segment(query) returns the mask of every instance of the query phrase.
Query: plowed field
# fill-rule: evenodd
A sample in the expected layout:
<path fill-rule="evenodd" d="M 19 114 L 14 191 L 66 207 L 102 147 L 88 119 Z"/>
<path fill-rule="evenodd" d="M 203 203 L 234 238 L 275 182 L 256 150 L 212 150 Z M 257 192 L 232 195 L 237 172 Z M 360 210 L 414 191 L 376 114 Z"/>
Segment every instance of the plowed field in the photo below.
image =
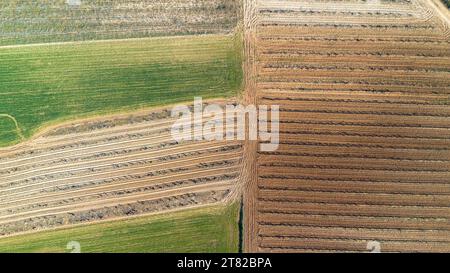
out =
<path fill-rule="evenodd" d="M 254 156 L 247 155 L 247 171 L 251 173 L 246 193 L 247 230 L 246 249 L 253 252 L 368 251 L 368 242 L 377 241 L 384 252 L 450 251 L 450 50 L 448 10 L 436 8 L 435 2 L 422 0 L 380 1 L 318 1 L 296 0 L 283 1 L 262 0 L 246 2 L 247 68 L 247 92 L 249 100 L 261 105 L 280 105 L 280 148 L 275 152 L 263 152 L 247 142 L 246 149 L 254 151 Z"/>

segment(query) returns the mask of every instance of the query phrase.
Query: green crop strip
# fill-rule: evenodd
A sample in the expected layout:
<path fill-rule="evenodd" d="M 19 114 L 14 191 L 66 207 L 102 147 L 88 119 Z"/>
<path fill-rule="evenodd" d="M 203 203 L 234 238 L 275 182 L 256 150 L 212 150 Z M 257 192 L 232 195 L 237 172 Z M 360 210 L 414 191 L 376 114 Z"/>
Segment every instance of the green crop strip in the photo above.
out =
<path fill-rule="evenodd" d="M 68 252 L 67 243 L 74 241 L 80 244 L 81 252 L 102 252 L 116 253 L 131 252 L 135 253 L 154 252 L 158 253 L 169 252 L 238 252 L 238 231 L 239 205 L 235 204 L 227 207 L 217 206 L 144 217 L 134 219 L 108 222 L 51 231 L 46 231 L 0 239 L 0 252 Z"/>
<path fill-rule="evenodd" d="M 139 108 L 163 105 L 193 100 L 194 96 L 201 96 L 207 98 L 235 96 L 241 88 L 242 80 L 242 54 L 241 41 L 232 35 L 198 36 L 105 41 L 10 47 L 0 47 L 0 114 L 11 116 L 17 121 L 20 130 L 12 130 L 11 122 L 0 122 L 0 146 L 12 145 L 22 140 L 21 134 L 26 138 L 32 136 L 36 131 L 45 126 L 70 119 L 102 114 L 134 110 Z"/>

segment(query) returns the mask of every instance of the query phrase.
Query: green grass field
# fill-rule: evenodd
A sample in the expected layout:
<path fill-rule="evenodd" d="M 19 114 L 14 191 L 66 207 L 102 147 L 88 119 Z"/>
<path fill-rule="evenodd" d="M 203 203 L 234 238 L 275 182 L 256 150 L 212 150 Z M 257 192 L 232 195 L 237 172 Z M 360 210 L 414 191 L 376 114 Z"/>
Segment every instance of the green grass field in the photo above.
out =
<path fill-rule="evenodd" d="M 0 134 L 0 139 L 4 141 L 6 143 L 10 142 L 14 142 L 22 138 L 21 132 L 17 125 L 15 120 L 11 117 L 8 115 L 1 115 L 0 113 L 0 129 L 1 127 Z"/>
<path fill-rule="evenodd" d="M 242 79 L 242 57 L 241 40 L 232 35 L 212 35 L 210 36 L 186 36 L 182 37 L 88 42 L 70 44 L 57 44 L 11 47 L 0 47 L 0 133 L 0 146 L 9 146 L 22 140 L 20 133 L 27 139 L 44 126 L 75 118 L 133 110 L 145 107 L 169 104 L 185 101 L 193 101 L 195 95 L 206 98 L 234 96 L 241 89 Z M 4 119 L 2 115 L 8 115 L 17 121 L 20 130 L 16 130 L 11 120 Z"/>
<path fill-rule="evenodd" d="M 51 231 L 46 231 L 33 234 L 22 235 L 0 239 L 0 252 L 16 253 L 43 252 L 70 252 L 67 248 L 67 244 L 72 241 L 80 242 L 81 252 L 92 252 L 121 253 L 125 252 L 138 253 L 152 252 L 157 253 L 166 253 L 177 252 L 188 253 L 192 252 L 209 253 L 237 252 L 239 241 L 238 221 L 239 205 L 235 204 L 227 207 L 217 206 L 144 217 L 128 220 L 114 221 Z"/>

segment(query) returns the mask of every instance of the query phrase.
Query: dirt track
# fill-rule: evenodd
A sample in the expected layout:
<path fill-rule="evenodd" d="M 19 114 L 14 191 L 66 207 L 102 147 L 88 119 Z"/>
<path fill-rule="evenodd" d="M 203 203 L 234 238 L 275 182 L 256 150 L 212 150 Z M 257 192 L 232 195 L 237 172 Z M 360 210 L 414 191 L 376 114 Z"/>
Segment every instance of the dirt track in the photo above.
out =
<path fill-rule="evenodd" d="M 257 170 L 252 169 L 246 193 L 246 250 L 250 252 L 290 252 L 367 251 L 368 241 L 379 241 L 384 252 L 413 251 L 450 251 L 450 96 L 450 47 L 448 18 L 443 18 L 444 10 L 436 9 L 432 1 L 313 1 L 301 0 L 283 1 L 263 0 L 257 1 L 247 0 L 247 37 L 252 37 L 252 43 L 246 46 L 253 55 L 247 60 L 253 66 L 247 69 L 247 77 L 255 81 L 248 85 L 248 93 L 261 105 L 280 105 L 280 148 L 275 152 L 263 152 L 247 144 L 247 150 L 253 149 Z"/>

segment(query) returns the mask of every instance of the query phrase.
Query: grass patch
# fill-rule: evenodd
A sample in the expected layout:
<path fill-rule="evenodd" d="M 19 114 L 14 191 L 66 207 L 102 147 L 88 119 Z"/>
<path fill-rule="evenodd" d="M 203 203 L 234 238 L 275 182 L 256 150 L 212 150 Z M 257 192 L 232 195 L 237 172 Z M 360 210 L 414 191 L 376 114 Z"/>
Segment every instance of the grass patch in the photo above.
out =
<path fill-rule="evenodd" d="M 145 107 L 169 104 L 193 100 L 194 96 L 201 96 L 206 98 L 235 96 L 241 88 L 242 80 L 242 50 L 241 39 L 231 35 L 212 35 L 181 37 L 92 42 L 69 44 L 56 44 L 0 48 L 0 104 L 4 113 L 15 117 L 26 139 L 42 127 L 53 123 L 75 118 L 130 110 Z M 0 136 L 0 146 L 8 146 L 11 142 L 11 136 Z"/>
<path fill-rule="evenodd" d="M 0 113 L 0 139 L 6 144 L 12 144 L 10 145 L 17 143 L 20 139 L 20 134 L 13 120 L 6 116 L 2 116 Z"/>
<path fill-rule="evenodd" d="M 0 252 L 18 253 L 43 252 L 70 252 L 66 248 L 68 242 L 73 241 L 79 242 L 81 246 L 81 252 L 132 253 L 170 253 L 174 252 L 191 253 L 226 253 L 230 252 L 234 253 L 238 251 L 239 236 L 238 232 L 239 204 L 234 204 L 228 207 L 218 206 L 144 217 L 127 220 L 114 221 L 51 231 L 46 231 L 33 234 L 22 235 L 0 239 Z"/>

